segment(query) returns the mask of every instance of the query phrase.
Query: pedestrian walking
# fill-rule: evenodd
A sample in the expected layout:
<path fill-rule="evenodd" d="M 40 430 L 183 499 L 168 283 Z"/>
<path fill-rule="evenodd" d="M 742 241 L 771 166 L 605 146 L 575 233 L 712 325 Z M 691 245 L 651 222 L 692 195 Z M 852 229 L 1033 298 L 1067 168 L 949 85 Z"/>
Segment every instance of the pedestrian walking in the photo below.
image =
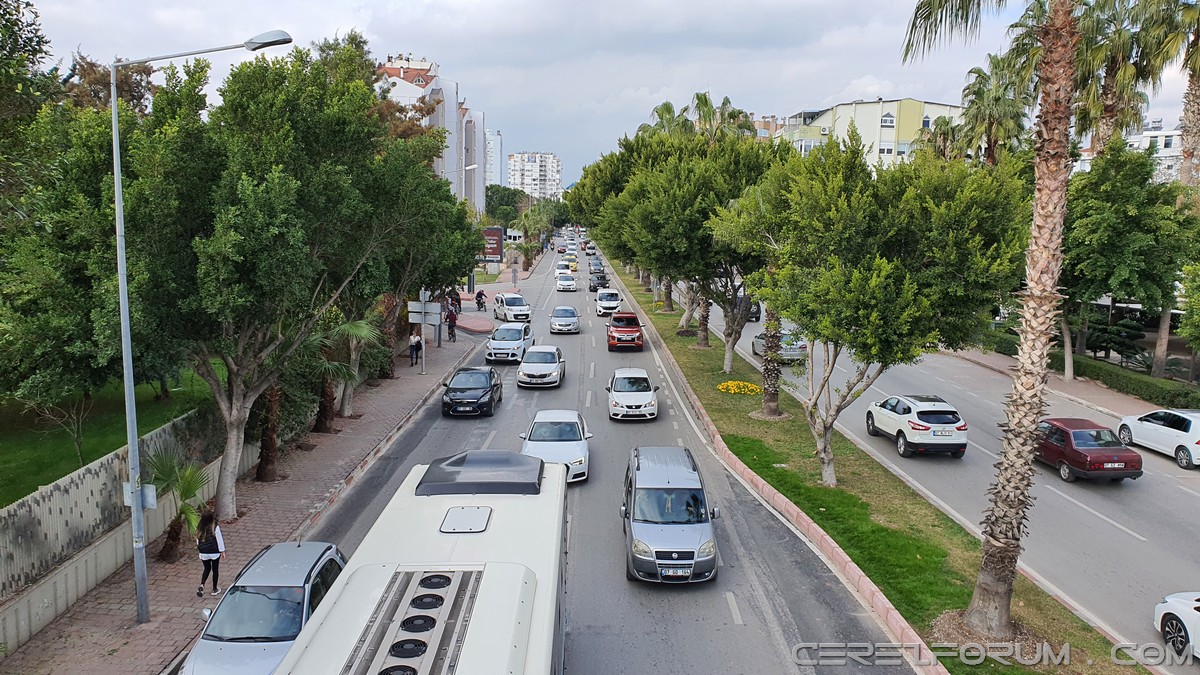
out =
<path fill-rule="evenodd" d="M 416 366 L 418 362 L 418 358 L 422 348 L 422 340 L 420 335 L 418 335 L 414 327 L 410 332 L 409 345 L 410 363 L 410 367 Z"/>
<path fill-rule="evenodd" d="M 204 586 L 211 572 L 212 582 L 212 591 L 211 595 L 216 596 L 222 592 L 219 586 L 219 562 L 226 557 L 225 546 L 219 525 L 216 520 L 215 513 L 210 511 L 203 514 L 200 519 L 197 531 L 197 546 L 199 558 L 203 564 L 203 571 L 201 580 L 196 593 L 197 597 L 202 597 L 204 592 Z"/>
<path fill-rule="evenodd" d="M 451 342 L 456 342 L 456 334 L 457 314 L 452 306 L 447 310 L 446 317 L 446 321 L 448 328 L 448 335 Z"/>

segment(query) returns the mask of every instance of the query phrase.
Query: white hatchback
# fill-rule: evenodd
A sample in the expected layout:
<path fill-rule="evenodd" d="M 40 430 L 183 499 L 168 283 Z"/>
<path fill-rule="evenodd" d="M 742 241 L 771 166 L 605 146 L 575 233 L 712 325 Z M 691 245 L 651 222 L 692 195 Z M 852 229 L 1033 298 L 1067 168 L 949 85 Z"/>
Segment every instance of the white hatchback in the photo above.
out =
<path fill-rule="evenodd" d="M 964 457 L 967 444 L 967 423 L 961 419 L 957 411 L 940 397 L 932 395 L 902 395 L 871 403 L 866 414 L 866 431 L 871 436 L 885 435 L 894 438 L 899 456 L 910 457 L 914 454 L 947 453 L 956 458 Z"/>
<path fill-rule="evenodd" d="M 521 453 L 539 458 L 546 462 L 564 464 L 567 469 L 567 482 L 587 480 L 590 454 L 588 441 L 592 436 L 582 415 L 576 410 L 540 410 L 536 414 L 529 430 L 519 435 L 524 441 Z"/>
<path fill-rule="evenodd" d="M 556 291 L 577 291 L 577 283 L 575 277 L 569 274 L 558 274 L 556 282 Z"/>
<path fill-rule="evenodd" d="M 595 298 L 596 312 L 597 316 L 603 316 L 620 310 L 622 305 L 622 298 L 620 293 L 614 289 L 604 288 L 598 290 Z"/>
<path fill-rule="evenodd" d="M 1118 435 L 1122 443 L 1126 445 L 1136 444 L 1174 457 L 1177 464 L 1184 469 L 1192 469 L 1200 464 L 1200 410 L 1158 410 L 1142 415 L 1126 416 L 1119 421 Z"/>
<path fill-rule="evenodd" d="M 639 368 L 621 368 L 615 370 L 606 389 L 608 393 L 608 412 L 610 419 L 655 419 L 658 414 L 657 398 L 656 393 L 660 388 L 652 384 L 646 370 Z"/>

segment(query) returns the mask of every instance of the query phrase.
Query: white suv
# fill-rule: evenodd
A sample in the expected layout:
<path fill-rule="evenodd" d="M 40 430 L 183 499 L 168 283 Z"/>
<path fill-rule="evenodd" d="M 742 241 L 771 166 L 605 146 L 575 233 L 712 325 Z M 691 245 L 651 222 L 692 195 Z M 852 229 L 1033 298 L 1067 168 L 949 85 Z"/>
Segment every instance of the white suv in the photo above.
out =
<path fill-rule="evenodd" d="M 622 298 L 620 293 L 613 289 L 603 288 L 598 290 L 595 298 L 596 310 L 597 316 L 603 316 L 620 310 L 622 305 Z"/>
<path fill-rule="evenodd" d="M 1200 464 L 1200 410 L 1158 410 L 1142 415 L 1127 416 L 1121 419 L 1119 424 L 1118 435 L 1122 443 L 1126 445 L 1137 444 L 1152 450 L 1173 456 L 1180 467 L 1184 469 L 1192 469 Z"/>
<path fill-rule="evenodd" d="M 652 384 L 646 370 L 639 368 L 620 368 L 615 370 L 607 387 L 610 419 L 629 419 L 633 418 L 654 419 L 658 414 L 657 398 L 656 393 L 660 388 Z"/>
<path fill-rule="evenodd" d="M 902 395 L 871 403 L 866 414 L 866 431 L 871 436 L 885 435 L 894 439 L 898 454 L 903 457 L 909 457 L 917 453 L 948 453 L 957 459 L 964 456 L 967 444 L 967 423 L 963 421 L 957 411 L 940 397 L 932 395 Z"/>
<path fill-rule="evenodd" d="M 485 363 L 490 364 L 497 361 L 514 362 L 520 362 L 524 359 L 526 351 L 535 345 L 536 340 L 532 335 L 532 329 L 529 323 L 514 322 L 502 324 L 493 331 L 485 346 Z"/>
<path fill-rule="evenodd" d="M 494 297 L 494 308 L 493 313 L 495 318 L 507 322 L 513 322 L 518 321 L 527 322 L 531 321 L 531 308 L 521 294 L 509 293 L 497 293 Z"/>

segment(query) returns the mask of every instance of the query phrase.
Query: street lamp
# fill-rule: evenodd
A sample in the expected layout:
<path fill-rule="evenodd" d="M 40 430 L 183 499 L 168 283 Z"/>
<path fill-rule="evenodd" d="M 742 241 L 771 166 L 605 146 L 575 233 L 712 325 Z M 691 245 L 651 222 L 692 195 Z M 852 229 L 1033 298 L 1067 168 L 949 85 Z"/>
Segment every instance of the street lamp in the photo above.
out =
<path fill-rule="evenodd" d="M 129 487 L 127 494 L 131 509 L 133 552 L 138 623 L 150 622 L 145 553 L 145 535 L 133 372 L 126 260 L 118 110 L 117 73 L 118 68 L 157 61 L 243 48 L 251 51 L 292 43 L 292 37 L 283 30 L 275 30 L 257 35 L 242 43 L 133 60 L 115 61 L 110 64 L 113 159 L 116 237 L 123 372 L 129 470 Z"/>

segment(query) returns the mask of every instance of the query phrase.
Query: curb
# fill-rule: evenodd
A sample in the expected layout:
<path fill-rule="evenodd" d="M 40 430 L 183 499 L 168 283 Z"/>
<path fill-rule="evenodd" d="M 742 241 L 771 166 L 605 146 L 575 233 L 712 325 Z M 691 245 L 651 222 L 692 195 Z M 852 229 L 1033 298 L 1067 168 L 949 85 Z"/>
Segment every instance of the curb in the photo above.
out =
<path fill-rule="evenodd" d="M 439 384 L 430 389 L 418 402 L 414 404 L 393 430 L 389 433 L 370 451 L 366 457 L 328 492 L 324 500 L 310 509 L 311 516 L 294 530 L 290 538 L 295 538 L 320 524 L 332 505 L 364 474 L 393 443 L 402 431 L 406 429 L 415 413 L 427 403 L 441 388 Z M 477 343 L 455 362 L 447 372 L 457 369 L 475 353 L 483 343 Z"/>
<path fill-rule="evenodd" d="M 1094 403 L 1052 387 L 1047 384 L 1047 390 L 1071 402 L 1109 416 L 1119 419 L 1126 416 Z M 1013 374 L 1007 369 L 1001 368 L 972 357 L 955 352 L 943 351 L 943 353 L 1004 375 L 1011 378 Z"/>
<path fill-rule="evenodd" d="M 795 504 L 754 472 L 729 450 L 717 429 L 693 390 L 671 352 L 666 347 L 653 323 L 647 320 L 646 325 L 679 380 L 691 406 L 709 435 L 719 458 L 735 474 L 777 512 L 803 534 L 842 576 L 848 586 L 857 593 L 891 634 L 900 643 L 921 645 L 920 663 L 909 663 L 916 669 L 929 675 L 949 675 L 947 669 L 938 662 L 925 663 L 925 655 L 932 653 L 925 641 L 894 607 L 879 588 L 849 557 L 834 540 Z M 621 278 L 614 273 L 614 278 L 629 299 L 633 299 Z M 637 303 L 637 308 L 643 319 L 647 318 L 644 309 Z"/>

